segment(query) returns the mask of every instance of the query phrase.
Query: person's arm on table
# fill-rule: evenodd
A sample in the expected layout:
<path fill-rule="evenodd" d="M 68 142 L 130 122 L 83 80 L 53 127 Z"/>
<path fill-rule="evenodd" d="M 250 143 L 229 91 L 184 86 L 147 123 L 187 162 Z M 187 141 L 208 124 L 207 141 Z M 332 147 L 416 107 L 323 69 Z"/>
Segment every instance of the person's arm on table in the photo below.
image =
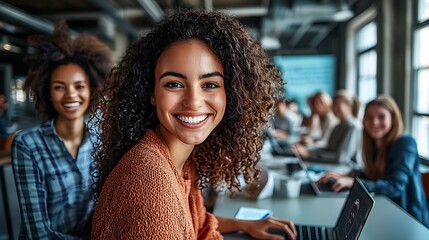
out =
<path fill-rule="evenodd" d="M 297 234 L 295 227 L 292 221 L 283 219 L 269 218 L 261 220 L 241 220 L 230 218 L 225 218 L 217 216 L 218 224 L 218 229 L 222 234 L 227 233 L 242 231 L 257 239 L 284 239 L 284 237 L 280 235 L 274 234 L 268 232 L 269 229 L 276 229 L 283 230 L 290 238 L 295 239 Z"/>
<path fill-rule="evenodd" d="M 318 180 L 319 185 L 320 184 L 326 184 L 330 179 L 334 179 L 334 182 L 331 187 L 332 191 L 337 192 L 343 189 L 344 188 L 351 188 L 353 184 L 354 180 L 354 176 L 350 175 L 345 175 L 335 172 L 332 171 L 327 173 Z"/>

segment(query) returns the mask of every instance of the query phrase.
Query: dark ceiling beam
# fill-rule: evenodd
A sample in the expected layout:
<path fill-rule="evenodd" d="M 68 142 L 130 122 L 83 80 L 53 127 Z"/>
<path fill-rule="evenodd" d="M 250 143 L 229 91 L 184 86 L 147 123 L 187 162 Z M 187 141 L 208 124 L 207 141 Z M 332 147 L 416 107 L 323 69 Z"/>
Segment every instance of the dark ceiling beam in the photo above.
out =
<path fill-rule="evenodd" d="M 134 38 L 138 38 L 139 36 L 139 31 L 126 20 L 126 19 L 122 18 L 116 9 L 105 1 L 106 0 L 91 0 L 91 1 L 94 5 L 100 9 L 113 19 L 118 26 L 126 31 L 130 36 Z"/>
<path fill-rule="evenodd" d="M 315 48 L 319 46 L 322 41 L 327 37 L 330 32 L 334 29 L 337 24 L 336 22 L 331 22 L 330 24 L 326 26 L 323 30 L 319 30 L 318 34 L 310 41 L 309 45 L 311 48 Z"/>
<path fill-rule="evenodd" d="M 161 21 L 165 14 L 164 13 L 160 6 L 153 0 L 137 0 L 137 1 L 150 18 L 152 22 L 156 23 L 160 21 Z"/>
<path fill-rule="evenodd" d="M 20 25 L 29 29 L 35 30 L 37 32 L 50 35 L 54 29 L 54 23 L 48 20 L 41 18 L 35 17 L 25 12 L 2 1 L 0 1 L 0 19 L 7 19 L 11 24 L 15 24 Z M 71 30 L 71 34 L 75 37 L 78 33 L 76 31 Z"/>
<path fill-rule="evenodd" d="M 289 45 L 290 47 L 295 48 L 298 43 L 310 28 L 312 24 L 312 22 L 308 21 L 307 22 L 303 22 L 303 23 L 295 33 L 291 39 L 290 38 Z"/>
<path fill-rule="evenodd" d="M 331 22 L 330 24 L 326 26 L 323 30 L 320 30 L 318 34 L 309 42 L 310 47 L 315 48 L 319 46 L 321 42 L 325 39 L 332 30 L 333 29 L 337 26 L 338 23 L 334 22 Z"/>

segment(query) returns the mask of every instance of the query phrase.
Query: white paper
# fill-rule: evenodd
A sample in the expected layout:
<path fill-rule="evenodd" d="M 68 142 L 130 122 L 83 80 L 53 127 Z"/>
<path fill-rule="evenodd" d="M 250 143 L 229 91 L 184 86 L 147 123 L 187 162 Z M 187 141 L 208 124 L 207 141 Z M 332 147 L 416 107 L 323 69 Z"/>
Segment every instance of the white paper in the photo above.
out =
<path fill-rule="evenodd" d="M 238 211 L 235 216 L 236 219 L 247 220 L 259 220 L 267 218 L 271 216 L 272 212 L 271 210 L 267 209 L 256 208 L 244 207 L 240 207 Z"/>

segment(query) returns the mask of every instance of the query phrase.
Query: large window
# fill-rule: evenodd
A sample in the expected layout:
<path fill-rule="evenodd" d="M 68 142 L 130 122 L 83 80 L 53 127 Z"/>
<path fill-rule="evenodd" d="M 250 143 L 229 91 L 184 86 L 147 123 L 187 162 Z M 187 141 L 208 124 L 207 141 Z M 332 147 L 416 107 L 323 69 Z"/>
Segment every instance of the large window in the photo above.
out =
<path fill-rule="evenodd" d="M 364 104 L 376 97 L 377 93 L 377 54 L 376 50 L 377 38 L 377 30 L 376 23 L 372 21 L 363 26 L 357 33 L 356 38 L 356 50 L 358 67 L 357 72 L 357 91 L 360 101 Z"/>
<path fill-rule="evenodd" d="M 429 161 L 429 80 L 429 4 L 429 0 L 418 0 L 418 9 L 416 19 L 416 26 L 414 34 L 414 62 L 413 60 L 414 80 L 413 119 L 412 123 L 413 125 L 412 132 L 418 143 L 418 150 L 421 156 Z"/>

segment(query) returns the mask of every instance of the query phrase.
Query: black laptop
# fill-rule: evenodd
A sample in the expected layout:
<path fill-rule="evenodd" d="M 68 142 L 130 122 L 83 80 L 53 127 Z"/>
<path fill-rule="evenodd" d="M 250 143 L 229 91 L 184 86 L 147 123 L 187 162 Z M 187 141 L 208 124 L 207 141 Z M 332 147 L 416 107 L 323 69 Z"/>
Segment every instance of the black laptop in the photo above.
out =
<path fill-rule="evenodd" d="M 374 204 L 374 200 L 362 183 L 359 178 L 356 178 L 343 207 L 339 217 L 334 227 L 316 225 L 318 226 L 306 225 L 295 225 L 298 233 L 297 239 L 303 239 L 344 240 L 352 239 L 353 240 L 358 239 L 371 210 Z M 286 235 L 285 239 L 289 239 Z"/>
<path fill-rule="evenodd" d="M 333 191 L 331 188 L 331 184 L 321 184 L 323 185 L 318 184 L 318 182 L 312 179 L 310 172 L 307 167 L 305 163 L 296 149 L 292 148 L 294 154 L 297 159 L 298 163 L 301 168 L 305 173 L 308 179 L 311 186 L 315 192 L 317 196 L 330 196 L 335 197 L 344 196 L 344 197 L 348 196 L 349 192 L 349 190 L 345 188 L 337 192 Z"/>

